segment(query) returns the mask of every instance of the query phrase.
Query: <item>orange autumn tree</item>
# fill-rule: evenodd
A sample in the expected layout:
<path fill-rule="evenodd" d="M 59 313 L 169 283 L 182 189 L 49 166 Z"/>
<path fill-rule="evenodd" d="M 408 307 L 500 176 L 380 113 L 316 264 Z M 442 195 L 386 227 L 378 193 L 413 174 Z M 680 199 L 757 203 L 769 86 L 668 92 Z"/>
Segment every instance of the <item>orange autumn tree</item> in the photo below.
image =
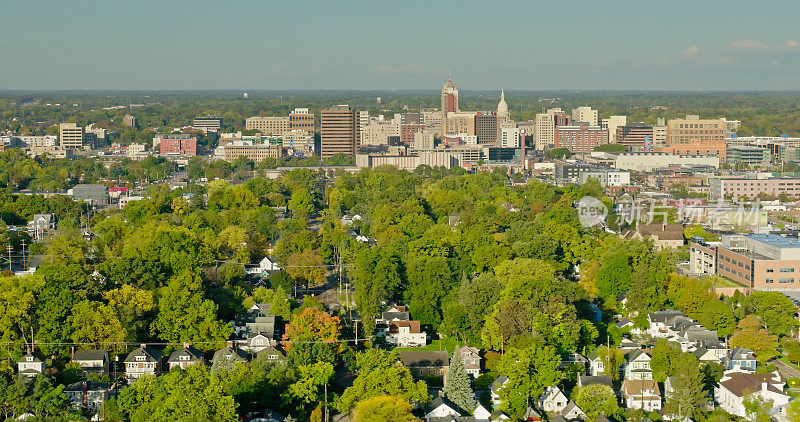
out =
<path fill-rule="evenodd" d="M 340 318 L 336 316 L 332 316 L 326 312 L 315 308 L 306 308 L 300 313 L 293 316 L 290 323 L 286 325 L 283 340 L 286 344 L 286 349 L 291 350 L 293 343 L 312 342 L 336 343 L 341 335 L 341 322 Z"/>

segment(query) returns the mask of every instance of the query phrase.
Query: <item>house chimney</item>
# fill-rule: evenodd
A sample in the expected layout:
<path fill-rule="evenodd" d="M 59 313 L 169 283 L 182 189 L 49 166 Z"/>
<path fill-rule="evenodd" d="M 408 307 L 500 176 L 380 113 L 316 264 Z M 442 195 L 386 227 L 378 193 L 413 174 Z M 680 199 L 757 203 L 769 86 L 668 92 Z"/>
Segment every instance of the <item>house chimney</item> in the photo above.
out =
<path fill-rule="evenodd" d="M 443 390 L 439 390 L 438 393 L 439 396 L 442 397 L 444 396 L 444 394 Z"/>
<path fill-rule="evenodd" d="M 761 389 L 762 393 L 766 393 L 769 385 L 767 382 L 762 382 Z"/>
<path fill-rule="evenodd" d="M 140 348 L 145 349 L 147 346 L 147 344 L 140 344 Z"/>
<path fill-rule="evenodd" d="M 189 348 L 191 344 L 187 342 L 184 342 L 183 344 L 183 348 L 189 349 L 187 348 Z"/>
<path fill-rule="evenodd" d="M 232 340 L 228 340 L 226 343 L 228 348 L 233 348 L 234 342 Z"/>

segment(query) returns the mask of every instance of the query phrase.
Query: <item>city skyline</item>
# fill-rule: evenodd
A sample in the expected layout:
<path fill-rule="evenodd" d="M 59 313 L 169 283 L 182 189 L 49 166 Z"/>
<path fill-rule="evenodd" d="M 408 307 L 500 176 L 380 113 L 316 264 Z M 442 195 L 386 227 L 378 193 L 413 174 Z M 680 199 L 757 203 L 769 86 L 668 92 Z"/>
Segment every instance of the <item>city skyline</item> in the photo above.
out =
<path fill-rule="evenodd" d="M 1 90 L 111 90 L 267 90 L 290 89 L 361 90 L 436 90 L 450 68 L 462 89 L 551 90 L 800 90 L 792 71 L 800 62 L 800 37 L 793 30 L 791 18 L 800 12 L 800 5 L 771 2 L 754 3 L 739 1 L 694 4 L 685 0 L 671 3 L 667 9 L 645 4 L 611 4 L 600 7 L 590 2 L 576 2 L 569 11 L 555 4 L 512 2 L 503 4 L 442 2 L 405 7 L 363 2 L 307 5 L 242 2 L 230 7 L 203 1 L 187 4 L 144 2 L 115 5 L 91 1 L 69 7 L 16 2 L 6 5 L 7 15 L 36 18 L 36 26 L 28 19 L 6 19 L 4 26 L 11 36 L 0 39 L 0 49 L 10 64 L 0 69 Z M 349 48 L 342 40 L 354 40 Z"/>

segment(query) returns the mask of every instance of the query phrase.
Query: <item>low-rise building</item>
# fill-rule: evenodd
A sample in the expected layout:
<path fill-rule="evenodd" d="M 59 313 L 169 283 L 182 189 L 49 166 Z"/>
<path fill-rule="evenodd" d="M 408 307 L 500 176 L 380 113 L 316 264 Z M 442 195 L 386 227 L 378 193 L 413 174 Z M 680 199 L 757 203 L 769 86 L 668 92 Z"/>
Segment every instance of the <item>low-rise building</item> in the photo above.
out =
<path fill-rule="evenodd" d="M 420 347 L 427 344 L 427 334 L 421 330 L 420 321 L 415 321 L 390 321 L 388 324 L 388 329 L 385 334 L 385 339 L 387 343 L 400 347 Z"/>
<path fill-rule="evenodd" d="M 93 350 L 79 349 L 72 352 L 71 362 L 79 365 L 86 374 L 93 373 L 104 374 L 108 373 L 110 364 L 109 355 L 107 350 Z"/>
<path fill-rule="evenodd" d="M 650 364 L 651 357 L 645 350 L 639 349 L 630 352 L 625 355 L 626 361 L 624 365 L 625 379 L 628 380 L 652 380 L 653 376 Z"/>
<path fill-rule="evenodd" d="M 23 376 L 30 377 L 43 373 L 46 367 L 46 364 L 43 359 L 36 354 L 29 352 L 20 359 L 17 363 L 18 373 Z"/>
<path fill-rule="evenodd" d="M 791 397 L 783 391 L 784 385 L 777 373 L 771 374 L 739 373 L 731 373 L 723 376 L 714 390 L 714 397 L 720 408 L 733 415 L 741 417 L 748 416 L 744 404 L 745 399 L 750 395 L 756 395 L 763 399 L 772 403 L 772 407 L 768 412 L 773 415 L 781 412 L 782 408 L 787 405 Z"/>
<path fill-rule="evenodd" d="M 110 384 L 106 383 L 91 381 L 81 381 L 69 385 L 64 388 L 63 392 L 72 403 L 74 408 L 92 412 L 97 412 L 101 410 L 106 402 L 111 396 L 113 389 Z"/>
<path fill-rule="evenodd" d="M 404 350 L 398 354 L 403 364 L 417 377 L 431 376 L 444 378 L 449 368 L 449 353 L 446 351 L 416 351 L 412 350 L 408 351 Z"/>
<path fill-rule="evenodd" d="M 479 349 L 468 346 L 465 346 L 455 349 L 454 353 L 459 353 L 467 373 L 475 378 L 476 378 L 480 375 L 481 365 L 481 358 Z"/>
<path fill-rule="evenodd" d="M 183 343 L 183 347 L 173 352 L 168 359 L 168 366 L 169 370 L 176 368 L 186 369 L 192 365 L 203 365 L 205 362 L 204 353 L 187 343 Z"/>
<path fill-rule="evenodd" d="M 548 386 L 544 391 L 538 400 L 538 405 L 541 410 L 548 413 L 560 413 L 568 405 L 568 399 L 560 389 L 556 386 Z"/>
<path fill-rule="evenodd" d="M 658 412 L 661 408 L 661 393 L 657 382 L 651 379 L 647 380 L 634 380 L 626 379 L 622 384 L 621 390 L 626 407 L 630 409 L 641 409 L 647 412 Z"/>
<path fill-rule="evenodd" d="M 676 249 L 684 245 L 683 225 L 679 224 L 655 223 L 653 224 L 637 224 L 635 228 L 631 229 L 626 229 L 621 232 L 622 237 L 628 239 L 648 239 L 652 241 L 656 249 Z"/>
<path fill-rule="evenodd" d="M 141 344 L 140 347 L 129 353 L 124 362 L 126 375 L 131 382 L 135 381 L 144 375 L 160 375 L 162 367 L 162 352 L 159 350 L 145 344 Z"/>

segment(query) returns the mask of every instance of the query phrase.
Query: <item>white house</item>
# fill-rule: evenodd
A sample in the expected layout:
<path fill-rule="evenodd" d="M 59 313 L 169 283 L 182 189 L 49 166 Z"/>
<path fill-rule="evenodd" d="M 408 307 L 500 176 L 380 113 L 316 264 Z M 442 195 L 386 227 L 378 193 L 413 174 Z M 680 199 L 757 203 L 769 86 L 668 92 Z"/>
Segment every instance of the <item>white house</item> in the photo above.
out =
<path fill-rule="evenodd" d="M 648 315 L 649 326 L 647 332 L 652 338 L 666 338 L 669 334 L 667 331 L 667 321 L 676 316 L 685 316 L 685 314 L 679 311 L 672 310 L 656 311 Z"/>
<path fill-rule="evenodd" d="M 425 419 L 453 416 L 457 417 L 462 415 L 458 410 L 458 407 L 445 398 L 441 394 L 428 404 L 425 410 Z"/>
<path fill-rule="evenodd" d="M 480 350 L 474 347 L 464 346 L 455 350 L 454 353 L 459 353 L 462 359 L 466 372 L 474 378 L 476 378 L 480 375 L 481 361 Z"/>
<path fill-rule="evenodd" d="M 637 349 L 626 354 L 625 375 L 625 380 L 652 380 L 652 371 L 650 365 L 651 356 L 642 349 Z"/>
<path fill-rule="evenodd" d="M 582 420 L 586 419 L 586 415 L 574 402 L 570 401 L 564 409 L 562 410 L 561 415 L 564 418 L 570 421 L 577 420 Z"/>
<path fill-rule="evenodd" d="M 490 422 L 492 414 L 482 405 L 479 402 L 477 406 L 473 412 L 473 416 L 476 422 Z"/>
<path fill-rule="evenodd" d="M 491 400 L 495 408 L 499 407 L 501 403 L 499 394 L 499 390 L 509 381 L 507 376 L 501 375 L 496 378 L 494 382 L 490 386 Z"/>
<path fill-rule="evenodd" d="M 721 408 L 731 414 L 741 417 L 747 416 L 743 404 L 744 399 L 750 394 L 756 394 L 766 400 L 772 400 L 773 406 L 769 413 L 778 413 L 792 398 L 784 392 L 784 383 L 780 381 L 780 377 L 776 372 L 772 374 L 759 374 L 742 372 L 725 374 L 714 390 L 714 399 Z"/>
<path fill-rule="evenodd" d="M 641 409 L 648 412 L 661 410 L 661 398 L 658 383 L 654 380 L 650 379 L 648 380 L 625 380 L 622 385 L 622 394 L 627 408 L 637 409 Z"/>
<path fill-rule="evenodd" d="M 32 377 L 43 372 L 46 367 L 45 362 L 40 358 L 32 353 L 29 353 L 24 356 L 17 362 L 18 368 L 18 372 L 20 375 Z"/>
<path fill-rule="evenodd" d="M 557 386 L 548 386 L 539 398 L 538 405 L 540 409 L 548 413 L 559 413 L 567 406 L 568 400 L 566 396 L 561 391 Z"/>
<path fill-rule="evenodd" d="M 143 375 L 147 374 L 154 375 L 158 375 L 161 371 L 161 363 L 162 353 L 158 350 L 144 344 L 129 354 L 124 361 L 125 365 L 126 375 L 130 381 L 134 381 Z"/>
<path fill-rule="evenodd" d="M 693 353 L 697 358 L 700 363 L 708 364 L 709 363 L 721 364 L 722 360 L 718 358 L 714 352 L 705 348 L 701 346 L 702 347 L 697 348 Z"/>
<path fill-rule="evenodd" d="M 269 257 L 264 257 L 257 266 L 249 268 L 245 271 L 249 274 L 258 275 L 264 276 L 271 272 L 280 271 L 281 267 L 278 266 L 276 262 Z"/>
<path fill-rule="evenodd" d="M 390 321 L 388 324 L 388 329 L 385 335 L 386 342 L 401 347 L 418 347 L 425 346 L 427 342 L 427 333 L 421 330 L 420 321 Z"/>

